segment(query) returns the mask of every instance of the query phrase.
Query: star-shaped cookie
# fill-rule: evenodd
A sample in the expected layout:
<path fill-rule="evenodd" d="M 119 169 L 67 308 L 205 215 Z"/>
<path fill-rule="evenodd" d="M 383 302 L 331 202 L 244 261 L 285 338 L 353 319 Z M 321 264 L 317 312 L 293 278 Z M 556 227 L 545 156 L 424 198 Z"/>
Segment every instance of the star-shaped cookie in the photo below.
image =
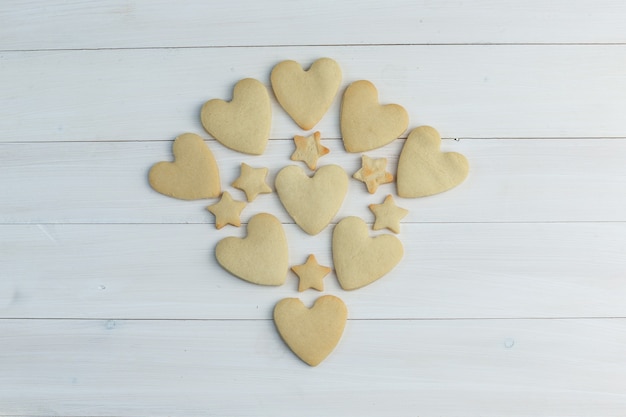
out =
<path fill-rule="evenodd" d="M 408 214 L 408 210 L 401 208 L 396 205 L 392 195 L 388 195 L 382 204 L 370 204 L 369 208 L 374 214 L 376 218 L 375 222 L 373 226 L 373 230 L 378 230 L 386 228 L 397 234 L 400 232 L 400 220 Z"/>
<path fill-rule="evenodd" d="M 362 154 L 362 168 L 357 171 L 352 177 L 365 183 L 368 191 L 371 194 L 375 193 L 379 185 L 391 182 L 393 181 L 393 175 L 390 173 L 385 171 L 387 163 L 387 159 L 385 158 L 374 159 Z"/>
<path fill-rule="evenodd" d="M 232 184 L 232 186 L 245 192 L 248 202 L 254 201 L 258 194 L 267 193 L 271 193 L 272 189 L 267 185 L 266 180 L 269 170 L 266 168 L 253 168 L 242 162 L 240 175 Z"/>
<path fill-rule="evenodd" d="M 241 226 L 240 215 L 246 204 L 245 202 L 234 200 L 228 192 L 224 191 L 219 202 L 207 207 L 208 211 L 215 215 L 215 224 L 217 229 L 220 229 L 228 224 L 238 227 Z"/>
<path fill-rule="evenodd" d="M 299 286 L 298 291 L 301 292 L 310 288 L 315 289 L 322 292 L 324 288 L 323 282 L 323 278 L 330 273 L 331 269 L 325 266 L 319 265 L 314 255 L 310 254 L 305 264 L 292 267 L 292 271 L 299 277 Z"/>
<path fill-rule="evenodd" d="M 329 149 L 321 145 L 320 140 L 320 132 L 316 132 L 311 136 L 305 137 L 296 135 L 294 138 L 296 149 L 291 156 L 291 160 L 296 161 L 304 161 L 311 170 L 315 170 L 319 158 L 329 153 Z"/>

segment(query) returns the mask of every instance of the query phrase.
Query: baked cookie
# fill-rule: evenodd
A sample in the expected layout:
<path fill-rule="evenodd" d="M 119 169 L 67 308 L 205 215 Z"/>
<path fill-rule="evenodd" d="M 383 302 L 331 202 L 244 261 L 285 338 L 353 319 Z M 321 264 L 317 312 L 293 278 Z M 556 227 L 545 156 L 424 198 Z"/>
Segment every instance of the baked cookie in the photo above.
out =
<path fill-rule="evenodd" d="M 256 284 L 274 286 L 281 285 L 285 282 L 288 271 L 288 242 L 282 224 L 276 217 L 266 213 L 260 213 L 250 219 L 247 229 L 248 234 L 245 238 L 227 237 L 218 242 L 215 251 L 215 255 L 219 264 L 230 273 L 246 281 Z"/>
<path fill-rule="evenodd" d="M 437 194 L 448 190 L 460 184 L 467 177 L 469 170 L 469 163 L 464 155 L 454 152 L 440 152 L 441 137 L 435 129 L 429 126 L 422 126 L 412 130 L 403 147 L 399 159 L 397 173 L 397 192 L 400 197 L 411 198 L 422 197 Z"/>
<path fill-rule="evenodd" d="M 173 144 L 174 162 L 158 162 L 150 169 L 148 177 L 151 187 L 159 193 L 172 197 L 185 200 L 195 200 L 216 197 L 220 195 L 221 189 L 218 166 L 212 153 L 201 137 L 191 133 L 186 133 L 177 137 Z"/>
<path fill-rule="evenodd" d="M 374 213 L 376 219 L 372 230 L 378 230 L 386 228 L 397 234 L 400 232 L 400 220 L 410 213 L 406 209 L 398 207 L 395 203 L 391 194 L 387 196 L 382 204 L 371 204 L 367 207 Z"/>
<path fill-rule="evenodd" d="M 301 292 L 307 289 L 315 289 L 322 292 L 324 289 L 323 278 L 331 272 L 331 268 L 320 265 L 312 253 L 307 259 L 306 263 L 302 265 L 296 265 L 291 268 L 294 273 L 299 277 L 299 284 L 298 291 Z"/>
<path fill-rule="evenodd" d="M 393 175 L 386 171 L 387 159 L 383 158 L 375 159 L 371 158 L 366 155 L 362 155 L 362 167 L 352 176 L 365 184 L 369 193 L 372 194 L 376 192 L 379 185 L 392 182 L 393 180 Z"/>
<path fill-rule="evenodd" d="M 291 156 L 291 161 L 304 161 L 310 170 L 315 170 L 317 166 L 317 162 L 319 158 L 329 153 L 329 149 L 320 144 L 320 132 L 314 132 L 313 135 L 307 137 L 295 135 L 294 140 L 296 149 Z"/>
<path fill-rule="evenodd" d="M 346 217 L 335 226 L 332 239 L 332 248 L 334 267 L 337 278 L 342 288 L 346 290 L 354 290 L 365 286 L 377 280 L 392 270 L 403 257 L 403 246 L 399 239 L 392 235 L 384 234 L 373 238 L 369 236 L 367 224 L 358 217 Z"/>
<path fill-rule="evenodd" d="M 207 207 L 207 210 L 215 216 L 215 224 L 217 229 L 221 229 L 228 224 L 238 227 L 241 225 L 240 216 L 242 211 L 245 207 L 246 203 L 242 201 L 235 201 L 227 191 L 223 192 L 219 202 Z"/>
<path fill-rule="evenodd" d="M 302 168 L 294 165 L 283 168 L 277 175 L 275 181 L 276 191 L 281 202 L 294 221 L 308 234 L 315 235 L 322 231 L 332 220 L 341 207 L 348 189 L 348 178 L 343 168 L 336 165 L 327 165 L 320 168 L 310 178 Z"/>
<path fill-rule="evenodd" d="M 233 187 L 241 190 L 246 194 L 247 201 L 250 202 L 254 200 L 259 194 L 271 193 L 273 191 L 266 182 L 266 179 L 269 171 L 268 168 L 254 168 L 242 162 L 241 167 L 240 175 L 232 184 Z"/>
<path fill-rule="evenodd" d="M 228 102 L 220 99 L 213 99 L 204 104 L 201 110 L 201 121 L 204 128 L 217 140 L 228 148 L 247 154 L 259 155 L 264 152 L 269 138 L 271 125 L 271 107 L 269 95 L 266 87 L 258 80 L 247 78 L 238 82 L 234 87 L 232 100 Z"/>
<path fill-rule="evenodd" d="M 347 320 L 347 308 L 341 299 L 331 295 L 326 295 L 317 299 L 312 308 L 307 308 L 298 298 L 287 298 L 278 302 L 274 310 L 274 322 L 281 337 L 291 350 L 302 360 L 310 366 L 316 366 L 324 360 L 335 348 L 342 336 Z"/>
<path fill-rule="evenodd" d="M 331 105 L 341 84 L 342 74 L 339 65 L 333 60 L 329 58 L 321 58 L 314 62 L 306 72 L 297 62 L 291 60 L 281 62 L 274 67 L 271 73 L 271 82 L 274 93 L 278 101 L 283 108 L 302 129 L 310 130 L 320 121 Z"/>
<path fill-rule="evenodd" d="M 399 137 L 408 128 L 408 114 L 402 106 L 395 104 L 380 105 L 378 101 L 378 91 L 370 81 L 361 80 L 353 83 L 345 90 L 341 106 L 340 125 L 345 149 L 349 152 L 364 152 L 384 146 Z"/>

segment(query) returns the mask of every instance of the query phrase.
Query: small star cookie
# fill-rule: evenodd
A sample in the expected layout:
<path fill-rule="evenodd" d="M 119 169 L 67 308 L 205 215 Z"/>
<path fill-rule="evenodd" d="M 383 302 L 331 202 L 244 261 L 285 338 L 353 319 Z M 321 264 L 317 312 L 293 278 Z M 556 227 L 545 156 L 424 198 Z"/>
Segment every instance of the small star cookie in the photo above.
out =
<path fill-rule="evenodd" d="M 208 206 L 207 210 L 214 214 L 215 218 L 215 224 L 217 229 L 220 229 L 228 224 L 238 227 L 241 225 L 240 217 L 242 210 L 246 207 L 246 202 L 234 200 L 228 192 L 224 191 L 219 202 L 215 204 Z"/>
<path fill-rule="evenodd" d="M 232 184 L 232 186 L 245 192 L 248 202 L 254 201 L 258 194 L 267 193 L 271 193 L 272 189 L 267 185 L 266 180 L 269 170 L 266 168 L 253 168 L 242 162 L 240 175 Z"/>
<path fill-rule="evenodd" d="M 329 149 L 321 145 L 320 140 L 320 132 L 316 132 L 311 136 L 305 137 L 296 135 L 294 138 L 296 149 L 291 156 L 291 161 L 303 161 L 311 170 L 315 170 L 319 158 L 329 153 Z"/>
<path fill-rule="evenodd" d="M 397 234 L 400 232 L 400 220 L 408 214 L 408 210 L 398 207 L 395 203 L 391 194 L 387 196 L 382 204 L 370 204 L 369 209 L 374 213 L 376 220 L 373 226 L 373 230 L 378 230 L 386 228 Z"/>
<path fill-rule="evenodd" d="M 319 265 L 314 255 L 310 254 L 305 264 L 292 267 L 292 271 L 299 277 L 299 286 L 298 291 L 301 292 L 310 288 L 315 289 L 322 292 L 324 288 L 323 282 L 323 278 L 330 273 L 331 269 L 328 267 Z"/>
<path fill-rule="evenodd" d="M 394 176 L 390 173 L 385 171 L 387 163 L 387 159 L 385 158 L 374 159 L 362 154 L 362 168 L 357 171 L 352 177 L 365 183 L 370 194 L 374 194 L 376 191 L 379 185 L 392 182 Z"/>

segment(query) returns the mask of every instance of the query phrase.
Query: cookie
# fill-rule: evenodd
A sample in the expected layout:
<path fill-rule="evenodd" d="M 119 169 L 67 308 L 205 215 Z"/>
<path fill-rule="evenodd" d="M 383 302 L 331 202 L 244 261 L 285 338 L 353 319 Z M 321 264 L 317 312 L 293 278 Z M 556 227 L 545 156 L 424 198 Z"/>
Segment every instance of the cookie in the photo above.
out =
<path fill-rule="evenodd" d="M 245 238 L 227 237 L 218 242 L 215 251 L 215 255 L 219 264 L 230 273 L 244 280 L 255 284 L 273 286 L 281 285 L 285 282 L 288 271 L 288 244 L 283 227 L 279 220 L 267 213 L 260 213 L 250 219 L 247 229 L 248 234 Z"/>
<path fill-rule="evenodd" d="M 400 197 L 411 198 L 422 197 L 437 194 L 448 190 L 458 185 L 465 180 L 469 171 L 469 163 L 464 155 L 454 152 L 440 152 L 441 140 L 439 133 L 433 128 L 429 126 L 422 126 L 412 130 L 403 147 L 398 161 L 397 178 L 397 192 Z"/>
<path fill-rule="evenodd" d="M 308 176 L 303 169 L 297 166 L 289 166 L 282 169 L 277 175 L 275 181 L 276 191 L 281 202 L 294 221 L 308 234 L 315 235 L 322 231 L 332 220 L 341 207 L 348 189 L 348 176 L 342 168 L 336 165 L 327 165 L 318 169 L 312 177 Z"/>
<path fill-rule="evenodd" d="M 274 309 L 274 322 L 281 337 L 290 349 L 303 361 L 311 366 L 316 366 L 324 360 L 334 349 L 340 340 L 347 321 L 347 308 L 342 300 L 334 296 L 326 295 L 317 299 L 312 308 L 308 309 L 298 298 L 287 298 L 278 302 Z"/>
<path fill-rule="evenodd" d="M 232 184 L 232 186 L 243 191 L 246 195 L 247 201 L 250 202 L 254 200 L 259 194 L 271 193 L 273 191 L 266 182 L 266 180 L 269 170 L 266 168 L 253 168 L 243 162 L 241 165 L 240 175 Z"/>
<path fill-rule="evenodd" d="M 395 203 L 392 195 L 388 195 L 382 204 L 371 204 L 367 207 L 374 213 L 376 219 L 372 230 L 378 230 L 386 228 L 397 234 L 400 232 L 400 220 L 409 214 L 408 210 L 398 207 Z"/>
<path fill-rule="evenodd" d="M 346 290 L 354 290 L 365 286 L 379 279 L 392 270 L 402 258 L 404 252 L 402 244 L 399 239 L 392 235 L 384 234 L 373 238 L 369 236 L 367 224 L 358 217 L 347 217 L 340 221 L 334 228 L 332 240 L 332 250 L 335 273 L 342 288 Z"/>
<path fill-rule="evenodd" d="M 331 272 L 331 268 L 319 264 L 312 253 L 307 259 L 306 263 L 302 265 L 296 265 L 291 268 L 294 273 L 299 277 L 299 284 L 298 291 L 301 292 L 307 289 L 315 289 L 319 291 L 324 291 L 323 278 Z"/>
<path fill-rule="evenodd" d="M 172 197 L 185 200 L 195 200 L 216 197 L 220 195 L 221 190 L 218 166 L 211 151 L 200 136 L 190 133 L 185 133 L 176 138 L 173 145 L 174 162 L 158 162 L 150 169 L 148 177 L 151 187 L 159 193 Z"/>
<path fill-rule="evenodd" d="M 315 170 L 317 166 L 317 162 L 319 158 L 329 153 L 329 149 L 321 145 L 320 140 L 320 132 L 314 132 L 314 134 L 307 137 L 295 135 L 294 140 L 296 149 L 291 156 L 291 161 L 304 161 L 310 170 Z"/>
<path fill-rule="evenodd" d="M 361 80 L 353 83 L 345 90 L 343 97 L 341 108 L 340 125 L 345 149 L 349 152 L 364 152 L 384 146 L 399 137 L 408 128 L 408 114 L 402 106 L 395 104 L 380 105 L 378 101 L 378 91 L 370 81 Z"/>
<path fill-rule="evenodd" d="M 228 224 L 238 227 L 241 226 L 240 215 L 246 204 L 245 202 L 233 200 L 230 194 L 224 191 L 219 202 L 215 204 L 208 206 L 207 210 L 215 215 L 215 224 L 217 229 L 221 229 Z"/>
<path fill-rule="evenodd" d="M 266 87 L 258 80 L 247 78 L 238 82 L 234 87 L 232 101 L 228 102 L 220 99 L 213 99 L 205 103 L 201 110 L 201 121 L 204 128 L 217 140 L 228 148 L 247 154 L 259 155 L 264 152 L 269 138 L 271 125 L 271 107 L 269 95 Z"/>
<path fill-rule="evenodd" d="M 333 60 L 329 58 L 321 58 L 314 62 L 306 72 L 297 62 L 289 60 L 281 62 L 274 67 L 271 73 L 271 82 L 274 93 L 278 101 L 283 108 L 302 129 L 310 130 L 320 121 L 331 105 L 341 84 L 342 74 L 339 65 Z"/>
<path fill-rule="evenodd" d="M 362 155 L 362 167 L 352 176 L 365 184 L 369 193 L 372 194 L 376 192 L 379 185 L 392 182 L 393 180 L 393 175 L 386 171 L 387 159 L 383 158 L 376 159 L 370 158 L 366 155 Z"/>

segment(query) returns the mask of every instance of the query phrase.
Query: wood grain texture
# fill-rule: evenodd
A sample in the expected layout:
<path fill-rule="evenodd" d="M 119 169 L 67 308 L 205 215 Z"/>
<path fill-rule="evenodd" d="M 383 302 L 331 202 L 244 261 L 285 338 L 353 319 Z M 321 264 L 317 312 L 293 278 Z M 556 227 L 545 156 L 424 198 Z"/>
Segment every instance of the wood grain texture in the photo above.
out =
<path fill-rule="evenodd" d="M 470 176 L 464 183 L 446 193 L 421 199 L 397 199 L 398 205 L 411 211 L 404 222 L 535 222 L 558 221 L 626 221 L 622 189 L 626 189 L 626 139 L 531 140 L 473 140 L 443 140 L 443 150 L 462 152 L 470 161 Z M 204 208 L 216 200 L 184 201 L 162 196 L 149 187 L 146 174 L 154 162 L 171 159 L 172 141 L 161 142 L 41 143 L 0 143 L 0 194 L 0 223 L 214 223 L 214 217 Z M 255 157 L 234 152 L 213 140 L 207 142 L 218 162 L 223 187 L 236 199 L 245 200 L 245 194 L 230 185 L 238 177 L 241 161 L 255 167 L 269 167 L 269 182 L 273 186 L 275 176 L 283 166 L 303 164 L 288 160 L 295 147 L 292 140 L 272 140 L 264 156 Z M 337 216 L 357 215 L 368 221 L 374 221 L 367 204 L 380 204 L 388 193 L 396 194 L 395 184 L 383 184 L 374 196 L 368 193 L 363 183 L 350 179 L 349 194 Z M 320 164 L 339 164 L 350 176 L 360 168 L 360 155 L 346 153 L 340 140 L 322 140 L 332 151 L 320 160 Z M 293 223 L 274 193 L 260 196 L 243 211 L 242 218 L 245 222 L 253 213 L 265 211 L 272 213 L 285 223 Z M 404 141 L 398 140 L 388 147 L 367 153 L 373 157 L 387 157 L 389 170 L 395 175 L 398 156 Z"/>
<path fill-rule="evenodd" d="M 242 78 L 253 77 L 269 85 L 269 71 L 278 62 L 291 58 L 307 65 L 320 56 L 334 57 L 342 67 L 345 86 L 354 80 L 367 79 L 376 84 L 382 102 L 394 102 L 407 107 L 411 127 L 426 124 L 435 126 L 443 137 L 507 138 L 524 137 L 625 137 L 622 108 L 626 108 L 626 80 L 621 69 L 626 68 L 626 45 L 448 45 L 442 46 L 287 47 L 192 49 L 56 51 L 52 52 L 3 52 L 0 56 L 0 66 L 3 76 L 0 80 L 1 142 L 31 141 L 168 140 L 185 131 L 202 132 L 199 115 L 201 106 L 211 98 L 230 99 L 234 84 Z M 273 99 L 272 138 L 285 139 L 301 132 Z M 338 125 L 339 103 L 337 99 L 317 128 L 327 137 L 340 137 Z"/>
<path fill-rule="evenodd" d="M 397 44 L 470 43 L 589 43 L 626 42 L 626 32 L 622 21 L 626 8 L 621 0 L 553 0 L 549 2 L 538 0 L 479 1 L 475 2 L 412 0 L 392 0 L 384 3 L 363 1 L 331 1 L 280 0 L 269 3 L 246 0 L 223 2 L 192 0 L 180 1 L 174 6 L 163 0 L 95 0 L 85 4 L 55 0 L 40 0 L 34 1 L 4 0 L 0 5 L 0 16 L 6 24 L 0 25 L 0 49 L 52 49 L 182 47 L 273 45 Z"/>
<path fill-rule="evenodd" d="M 626 261 L 622 255 L 626 250 L 626 223 L 464 224 L 434 223 L 430 224 L 403 224 L 400 237 L 405 249 L 404 258 L 395 269 L 375 283 L 355 291 L 341 291 L 333 272 L 324 279 L 326 292 L 341 297 L 349 307 L 351 319 L 577 317 L 626 317 L 626 288 L 623 284 Z M 219 231 L 206 225 L 17 225 L 0 227 L 0 262 L 3 278 L 0 282 L 0 318 L 86 318 L 269 319 L 274 305 L 280 298 L 297 296 L 310 301 L 321 295 L 316 290 L 297 294 L 297 277 L 289 271 L 285 285 L 278 287 L 261 287 L 236 278 L 220 268 L 215 259 L 214 248 L 219 239 L 229 236 L 244 236 L 245 229 L 226 228 Z M 286 225 L 290 266 L 302 264 L 312 252 L 322 265 L 333 266 L 330 246 L 332 226 L 313 238 L 294 225 Z"/>
<path fill-rule="evenodd" d="M 619 416 L 626 408 L 625 373 L 626 319 L 602 320 L 558 320 L 348 321 L 342 342 L 326 361 L 314 370 L 301 362 L 283 344 L 270 321 L 144 321 L 0 320 L 1 332 L 12 335 L 3 341 L 3 368 L 0 377 L 2 413 L 7 415 L 190 416 L 281 416 L 304 415 L 381 416 L 394 409 L 394 415 L 480 416 L 527 415 L 577 416 Z"/>
<path fill-rule="evenodd" d="M 626 105 L 626 2 L 615 0 L 354 1 L 254 0 L 168 2 L 161 0 L 66 1 L 62 0 L 5 0 L 0 3 L 0 415 L 5 416 L 346 416 L 575 416 L 610 417 L 626 415 L 626 260 L 626 127 L 624 116 Z M 406 106 L 411 126 L 432 125 L 442 133 L 444 150 L 458 151 L 470 158 L 470 176 L 459 188 L 425 199 L 395 199 L 411 211 L 400 228 L 406 256 L 392 273 L 366 288 L 350 292 L 341 291 L 333 274 L 326 277 L 326 293 L 342 297 L 350 311 L 346 332 L 334 353 L 316 369 L 308 368 L 284 346 L 270 319 L 273 306 L 280 298 L 299 296 L 308 306 L 321 294 L 311 290 L 299 295 L 294 273 L 280 288 L 261 288 L 231 276 L 217 265 L 212 251 L 220 238 L 245 232 L 229 226 L 217 232 L 205 207 L 213 201 L 182 202 L 157 194 L 147 184 L 147 170 L 156 161 L 170 159 L 172 139 L 184 132 L 202 133 L 220 164 L 223 186 L 240 200 L 244 195 L 228 185 L 238 176 L 239 163 L 269 167 L 271 180 L 289 161 L 294 135 L 303 133 L 273 100 L 274 121 L 266 155 L 252 158 L 227 150 L 204 133 L 198 116 L 203 103 L 212 98 L 230 98 L 234 83 L 253 76 L 269 86 L 270 69 L 281 60 L 294 59 L 306 66 L 323 55 L 337 59 L 344 73 L 343 87 L 361 78 L 375 82 L 382 102 Z M 244 210 L 244 222 L 257 212 L 271 211 L 286 225 L 291 265 L 303 263 L 310 252 L 323 264 L 331 265 L 331 227 L 315 237 L 304 234 L 288 217 L 274 195 L 263 195 Z M 341 151 L 338 99 L 317 127 L 331 152 L 319 162 L 340 164 L 350 175 L 359 168 L 360 155 Z M 372 223 L 367 204 L 380 202 L 394 187 L 386 184 L 372 197 L 361 184 L 351 179 L 348 200 L 338 216 L 357 215 Z M 394 173 L 403 139 L 367 155 L 387 158 Z"/>

